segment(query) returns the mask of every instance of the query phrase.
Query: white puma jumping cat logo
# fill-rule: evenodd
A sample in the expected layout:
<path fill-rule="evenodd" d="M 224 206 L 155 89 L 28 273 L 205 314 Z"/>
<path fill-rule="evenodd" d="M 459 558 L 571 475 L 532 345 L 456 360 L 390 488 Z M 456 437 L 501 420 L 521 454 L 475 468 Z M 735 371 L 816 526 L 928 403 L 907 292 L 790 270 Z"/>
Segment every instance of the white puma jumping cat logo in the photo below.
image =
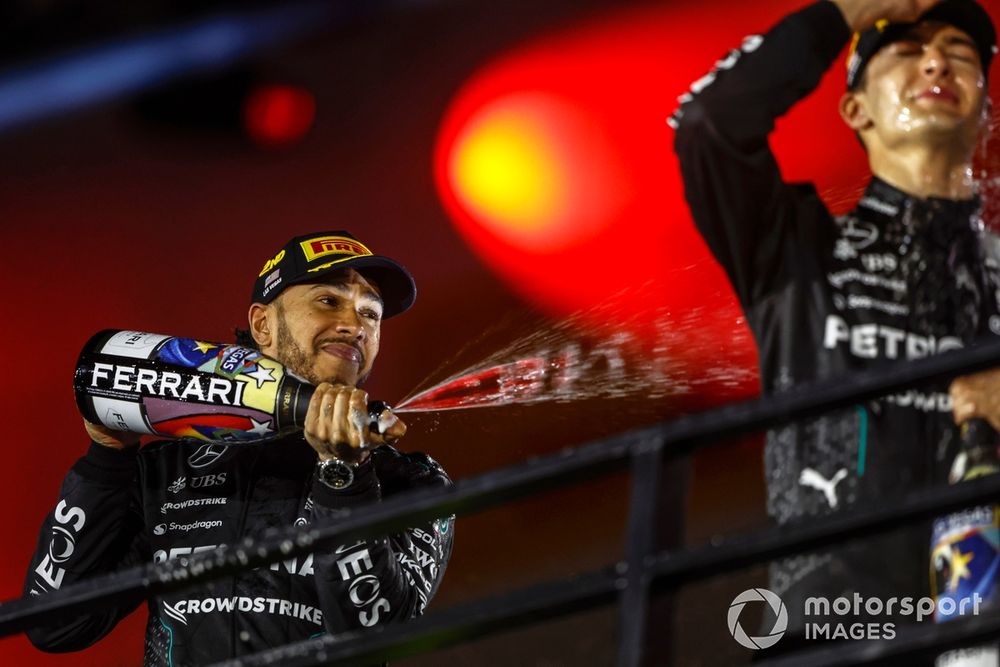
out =
<path fill-rule="evenodd" d="M 819 490 L 825 495 L 831 509 L 835 509 L 838 504 L 836 489 L 837 484 L 847 476 L 848 472 L 846 468 L 842 468 L 836 472 L 832 478 L 828 480 L 815 470 L 811 468 L 806 468 L 801 471 L 799 479 L 800 485 L 807 486 Z"/>

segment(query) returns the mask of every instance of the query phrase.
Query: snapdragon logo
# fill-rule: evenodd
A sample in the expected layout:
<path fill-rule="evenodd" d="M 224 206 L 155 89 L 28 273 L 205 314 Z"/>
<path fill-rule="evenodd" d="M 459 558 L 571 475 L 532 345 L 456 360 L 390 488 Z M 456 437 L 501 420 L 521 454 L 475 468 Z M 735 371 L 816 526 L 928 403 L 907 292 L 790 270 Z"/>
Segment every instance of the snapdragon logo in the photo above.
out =
<path fill-rule="evenodd" d="M 220 520 L 213 520 L 211 521 L 197 521 L 185 524 L 180 524 L 173 522 L 167 523 L 162 523 L 155 526 L 152 531 L 154 535 L 161 536 L 169 532 L 189 532 L 193 530 L 221 527 L 224 523 Z"/>
<path fill-rule="evenodd" d="M 786 607 L 780 597 L 771 591 L 763 588 L 756 588 L 747 590 L 739 594 L 731 603 L 728 614 L 728 625 L 730 633 L 737 642 L 748 649 L 757 650 L 769 648 L 777 643 L 785 633 L 788 625 L 788 615 Z M 745 606 L 751 602 L 762 602 L 768 604 L 775 616 L 775 623 L 767 635 L 749 637 L 739 622 L 739 618 Z"/>

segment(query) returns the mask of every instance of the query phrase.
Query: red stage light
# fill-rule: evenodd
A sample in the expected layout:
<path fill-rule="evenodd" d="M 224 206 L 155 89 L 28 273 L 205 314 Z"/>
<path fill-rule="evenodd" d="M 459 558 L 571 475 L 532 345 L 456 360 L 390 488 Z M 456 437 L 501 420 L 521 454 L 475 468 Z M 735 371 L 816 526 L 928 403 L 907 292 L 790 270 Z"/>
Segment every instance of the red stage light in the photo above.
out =
<path fill-rule="evenodd" d="M 446 177 L 459 205 L 504 242 L 526 253 L 548 255 L 575 245 L 594 235 L 615 216 L 624 203 L 624 188 L 615 187 L 623 181 L 613 146 L 606 145 L 598 126 L 586 111 L 556 95 L 528 92 L 500 97 L 477 111 L 462 127 L 447 158 Z"/>
<path fill-rule="evenodd" d="M 271 84 L 258 87 L 251 91 L 244 103 L 243 114 L 244 125 L 248 134 L 256 143 L 266 146 L 280 146 L 294 143 L 302 139 L 311 127 L 315 118 L 315 99 L 309 91 L 295 86 L 280 84 Z"/>

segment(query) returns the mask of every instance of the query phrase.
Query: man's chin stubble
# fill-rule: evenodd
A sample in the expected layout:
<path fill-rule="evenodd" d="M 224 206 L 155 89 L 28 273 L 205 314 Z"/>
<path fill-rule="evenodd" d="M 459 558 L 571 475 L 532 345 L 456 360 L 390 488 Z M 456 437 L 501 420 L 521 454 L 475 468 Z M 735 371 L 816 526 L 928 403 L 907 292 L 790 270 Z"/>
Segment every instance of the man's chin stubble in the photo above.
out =
<path fill-rule="evenodd" d="M 296 375 L 305 379 L 314 386 L 318 385 L 325 381 L 331 384 L 338 384 L 352 386 L 361 386 L 368 377 L 370 372 L 360 377 L 353 384 L 339 377 L 322 377 L 314 370 L 318 365 L 319 355 L 323 352 L 315 352 L 310 356 L 301 348 L 291 336 L 283 317 L 279 319 L 277 334 L 278 346 L 277 360 Z"/>
<path fill-rule="evenodd" d="M 285 364 L 289 369 L 297 375 L 308 380 L 313 386 L 326 382 L 335 385 L 340 385 L 360 387 L 368 378 L 370 373 L 360 376 L 357 380 L 353 382 L 343 377 L 334 375 L 326 376 L 322 376 L 314 370 L 317 364 Z"/>

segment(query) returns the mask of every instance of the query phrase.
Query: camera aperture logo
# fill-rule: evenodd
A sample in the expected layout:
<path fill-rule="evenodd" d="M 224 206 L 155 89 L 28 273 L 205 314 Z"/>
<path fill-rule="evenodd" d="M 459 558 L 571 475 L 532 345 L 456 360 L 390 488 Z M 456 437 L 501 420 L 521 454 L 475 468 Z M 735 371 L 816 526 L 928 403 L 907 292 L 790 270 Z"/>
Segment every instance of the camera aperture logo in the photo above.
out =
<path fill-rule="evenodd" d="M 728 613 L 728 626 L 730 633 L 737 642 L 748 649 L 757 650 L 769 648 L 777 643 L 785 633 L 788 625 L 788 615 L 786 607 L 780 597 L 771 591 L 763 588 L 754 588 L 742 592 L 732 601 Z M 776 619 L 774 625 L 768 634 L 761 636 L 749 636 L 740 624 L 739 619 L 744 607 L 751 602 L 762 602 L 768 604 L 774 613 Z"/>

